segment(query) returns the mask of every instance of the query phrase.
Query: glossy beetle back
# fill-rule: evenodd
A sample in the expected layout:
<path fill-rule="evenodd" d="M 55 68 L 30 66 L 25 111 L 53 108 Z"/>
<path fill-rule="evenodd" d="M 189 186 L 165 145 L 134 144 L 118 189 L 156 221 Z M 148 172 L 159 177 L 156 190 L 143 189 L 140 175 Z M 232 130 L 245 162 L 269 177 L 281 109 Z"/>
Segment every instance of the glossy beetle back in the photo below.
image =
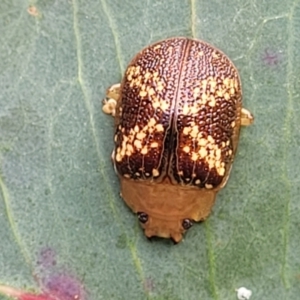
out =
<path fill-rule="evenodd" d="M 168 178 L 170 183 L 207 189 L 218 189 L 226 182 L 237 145 L 240 125 L 241 109 L 241 86 L 238 74 L 233 64 L 223 53 L 208 44 L 201 41 L 184 38 L 172 38 L 149 46 L 136 55 L 127 68 L 121 87 L 121 97 L 116 114 L 116 126 L 114 160 L 116 170 L 121 177 L 125 178 L 159 183 Z"/>

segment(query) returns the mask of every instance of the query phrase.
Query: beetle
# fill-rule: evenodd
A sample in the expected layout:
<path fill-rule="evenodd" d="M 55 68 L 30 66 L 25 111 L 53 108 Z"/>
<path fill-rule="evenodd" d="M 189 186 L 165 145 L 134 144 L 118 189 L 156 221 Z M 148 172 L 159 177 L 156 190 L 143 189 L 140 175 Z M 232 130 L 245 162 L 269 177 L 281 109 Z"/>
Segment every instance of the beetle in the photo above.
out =
<path fill-rule="evenodd" d="M 147 237 L 157 236 L 172 239 L 176 244 L 182 240 L 183 233 L 191 227 L 194 222 L 205 220 L 211 212 L 218 191 L 224 187 L 228 179 L 237 147 L 241 125 L 250 125 L 253 121 L 252 113 L 242 107 L 242 94 L 240 77 L 236 68 L 224 53 L 204 41 L 182 37 L 174 37 L 157 42 L 141 50 L 129 63 L 121 83 L 114 85 L 107 90 L 106 98 L 103 102 L 103 111 L 114 116 L 115 122 L 114 148 L 112 158 L 115 170 L 120 180 L 121 196 L 129 207 L 136 213 Z"/>

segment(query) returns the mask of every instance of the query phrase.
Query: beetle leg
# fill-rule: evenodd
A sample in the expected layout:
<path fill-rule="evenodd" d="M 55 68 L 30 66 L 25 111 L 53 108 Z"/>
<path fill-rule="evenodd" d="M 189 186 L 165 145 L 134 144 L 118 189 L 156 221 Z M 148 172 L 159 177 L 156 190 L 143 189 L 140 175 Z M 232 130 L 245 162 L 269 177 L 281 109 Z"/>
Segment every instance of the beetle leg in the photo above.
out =
<path fill-rule="evenodd" d="M 254 120 L 254 118 L 250 111 L 246 110 L 248 109 L 242 108 L 241 113 L 241 125 L 244 126 L 248 126 L 252 124 Z"/>
<path fill-rule="evenodd" d="M 149 237 L 146 237 L 150 243 L 151 242 L 153 241 L 153 236 Z"/>
<path fill-rule="evenodd" d="M 171 242 L 172 240 L 173 245 L 178 245 L 176 244 L 180 243 L 171 237 Z"/>
<path fill-rule="evenodd" d="M 104 113 L 112 115 L 113 117 L 115 116 L 117 103 L 120 97 L 120 83 L 116 84 L 115 84 L 108 88 L 106 92 L 106 99 L 103 100 L 103 105 L 102 109 Z"/>

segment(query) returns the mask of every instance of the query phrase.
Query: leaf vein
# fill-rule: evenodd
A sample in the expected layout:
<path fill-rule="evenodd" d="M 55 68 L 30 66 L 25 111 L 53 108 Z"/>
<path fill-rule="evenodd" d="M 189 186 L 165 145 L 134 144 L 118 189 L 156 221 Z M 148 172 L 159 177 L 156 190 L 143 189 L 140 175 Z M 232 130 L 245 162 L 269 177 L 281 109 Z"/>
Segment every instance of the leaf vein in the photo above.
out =
<path fill-rule="evenodd" d="M 73 0 L 73 25 L 76 42 L 77 55 L 78 73 L 78 80 L 83 96 L 85 103 L 85 105 L 89 115 L 89 120 L 96 149 L 99 162 L 101 165 L 101 153 L 98 140 L 99 134 L 97 134 L 93 113 L 93 107 L 91 102 L 89 93 L 87 90 L 83 74 L 82 48 L 82 45 L 80 31 L 78 25 L 79 21 L 77 15 L 79 10 L 77 0 Z M 108 191 L 109 199 L 109 203 L 114 215 L 119 222 L 126 237 L 127 244 L 129 249 L 130 250 L 134 265 L 136 267 L 142 283 L 144 282 L 144 278 L 140 260 L 136 252 L 136 248 L 130 242 L 127 235 L 125 230 L 122 225 L 114 204 L 112 200 L 113 199 L 111 187 L 106 180 L 107 176 L 105 176 L 103 168 L 100 168 L 100 172 L 102 176 L 105 183 L 105 187 L 110 187 Z"/>
<path fill-rule="evenodd" d="M 209 220 L 208 220 L 204 222 L 205 226 L 206 237 L 207 243 L 208 258 L 209 266 L 209 280 L 211 288 L 211 292 L 213 297 L 213 299 L 217 300 L 219 299 L 219 295 L 218 295 L 216 283 L 215 279 L 216 273 L 215 275 L 216 268 L 215 257 L 214 253 L 211 238 L 212 240 L 211 232 L 210 223 L 209 225 Z"/>
<path fill-rule="evenodd" d="M 195 0 L 191 0 L 191 32 L 192 38 L 196 38 L 196 7 Z"/>
<path fill-rule="evenodd" d="M 19 232 L 18 231 L 17 226 L 15 222 L 15 218 L 11 209 L 10 201 L 9 198 L 9 194 L 6 186 L 4 182 L 1 173 L 0 175 L 0 188 L 4 203 L 7 217 L 9 222 L 12 233 L 15 239 L 16 243 L 20 249 L 26 263 L 27 263 L 31 270 L 33 270 L 32 265 L 29 254 L 27 250 Z"/>
<path fill-rule="evenodd" d="M 293 2 L 288 19 L 288 44 L 287 55 L 288 59 L 287 68 L 287 92 L 288 96 L 287 103 L 287 107 L 284 125 L 283 128 L 283 136 L 285 137 L 284 144 L 284 156 L 282 161 L 283 163 L 282 170 L 283 168 L 283 181 L 286 187 L 286 201 L 284 210 L 283 223 L 283 255 L 281 271 L 281 275 L 284 287 L 288 289 L 290 285 L 287 276 L 287 269 L 288 265 L 287 260 L 288 251 L 289 235 L 289 219 L 290 213 L 291 191 L 291 184 L 288 178 L 288 171 L 287 162 L 289 150 L 288 148 L 289 142 L 291 139 L 291 126 L 293 107 L 293 72 L 294 74 L 293 65 L 293 49 L 295 41 L 294 34 L 294 29 L 293 20 L 295 12 L 296 7 L 299 3 L 299 0 Z"/>
<path fill-rule="evenodd" d="M 108 23 L 112 33 L 116 51 L 117 58 L 119 63 L 119 67 L 121 72 L 121 74 L 123 74 L 125 70 L 125 67 L 123 63 L 124 60 L 123 60 L 121 48 L 119 38 L 118 40 L 117 29 L 115 23 L 112 17 L 106 2 L 105 0 L 101 0 L 101 5 L 102 3 L 103 10 L 108 20 Z"/>

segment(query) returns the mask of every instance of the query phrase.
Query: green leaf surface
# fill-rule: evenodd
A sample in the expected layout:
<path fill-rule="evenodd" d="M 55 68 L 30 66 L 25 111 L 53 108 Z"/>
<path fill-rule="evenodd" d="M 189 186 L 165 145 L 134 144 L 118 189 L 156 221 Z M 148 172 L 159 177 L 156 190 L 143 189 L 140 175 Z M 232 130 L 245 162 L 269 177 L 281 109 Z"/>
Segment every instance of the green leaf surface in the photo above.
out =
<path fill-rule="evenodd" d="M 300 0 L 246 1 L 209 1 L 73 0 L 44 0 L 40 1 L 2 0 L 0 6 L 0 283 L 21 289 L 39 291 L 47 289 L 57 274 L 67 274 L 84 286 L 88 299 L 236 299 L 235 289 L 244 286 L 252 290 L 252 299 L 298 299 L 300 292 L 300 200 L 300 154 Z M 175 246 L 168 240 L 156 240 L 151 243 L 144 236 L 135 217 L 119 197 L 119 183 L 111 165 L 110 156 L 113 146 L 113 119 L 101 112 L 101 104 L 106 88 L 120 80 L 128 62 L 140 49 L 150 43 L 171 36 L 186 36 L 204 39 L 224 51 L 234 62 L 239 70 L 243 83 L 244 105 L 255 115 L 255 123 L 250 127 L 242 130 L 238 152 L 230 179 L 225 189 L 220 192 L 212 214 L 206 222 L 194 226 L 187 234 L 183 242 Z"/>

